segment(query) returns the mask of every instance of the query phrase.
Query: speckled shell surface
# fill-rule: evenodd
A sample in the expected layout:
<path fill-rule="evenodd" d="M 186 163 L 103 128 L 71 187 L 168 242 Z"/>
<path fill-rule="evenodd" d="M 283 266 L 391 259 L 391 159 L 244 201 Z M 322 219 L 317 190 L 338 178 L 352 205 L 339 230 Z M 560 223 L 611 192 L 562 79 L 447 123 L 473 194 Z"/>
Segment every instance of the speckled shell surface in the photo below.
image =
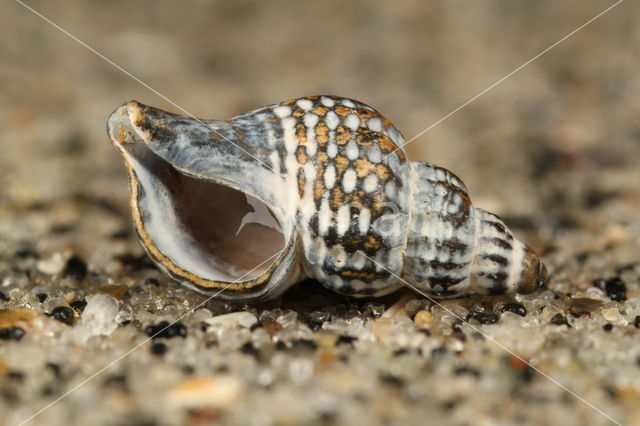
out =
<path fill-rule="evenodd" d="M 196 290 L 227 300 L 252 301 L 272 298 L 305 277 L 313 277 L 332 290 L 354 296 L 379 296 L 393 291 L 408 282 L 417 289 L 435 297 L 455 297 L 474 293 L 529 292 L 545 281 L 544 266 L 527 246 L 515 239 L 499 217 L 473 207 L 463 183 L 449 171 L 427 163 L 407 160 L 402 135 L 390 122 L 372 108 L 357 101 L 331 96 L 310 96 L 263 107 L 225 121 L 197 120 L 130 102 L 115 110 L 108 122 L 110 138 L 124 157 L 130 175 L 132 212 L 139 237 L 152 259 L 176 280 Z M 268 206 L 284 234 L 284 248 L 271 265 L 255 277 L 237 279 L 238 274 L 225 274 L 224 267 L 211 268 L 204 253 L 180 226 L 172 226 L 173 217 L 180 214 L 182 203 L 206 199 L 207 193 L 185 194 L 180 184 L 173 184 L 183 176 L 221 185 L 254 197 Z M 216 221 L 215 217 L 199 215 L 197 219 Z"/>

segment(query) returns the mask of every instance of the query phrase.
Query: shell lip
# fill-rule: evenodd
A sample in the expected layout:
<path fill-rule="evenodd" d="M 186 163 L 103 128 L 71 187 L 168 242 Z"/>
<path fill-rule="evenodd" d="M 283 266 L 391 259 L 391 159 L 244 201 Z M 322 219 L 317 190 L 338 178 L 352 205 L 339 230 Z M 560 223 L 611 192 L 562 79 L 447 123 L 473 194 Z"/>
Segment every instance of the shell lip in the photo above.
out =
<path fill-rule="evenodd" d="M 131 132 L 131 128 L 128 117 L 127 104 L 124 104 L 115 109 L 111 114 L 107 122 L 107 133 L 112 143 L 120 151 L 125 144 L 134 144 L 136 141 L 134 136 Z"/>
<path fill-rule="evenodd" d="M 296 252 L 295 247 L 295 243 L 292 239 L 278 256 L 274 258 L 272 263 L 269 268 L 261 277 L 270 278 L 277 275 L 281 276 L 280 280 L 284 284 L 271 286 L 263 285 L 258 285 L 256 289 L 251 287 L 245 289 L 235 290 L 232 286 L 241 287 L 246 283 L 257 281 L 260 277 L 257 279 L 244 281 L 238 280 L 234 282 L 219 282 L 221 288 L 207 288 L 200 285 L 177 274 L 168 268 L 166 264 L 156 259 L 145 244 L 143 244 L 144 249 L 160 270 L 182 285 L 198 293 L 211 298 L 215 297 L 217 300 L 240 303 L 247 302 L 255 303 L 265 301 L 277 297 L 298 281 L 298 276 L 296 268 L 287 268 L 287 260 L 291 259 L 295 260 Z"/>
<path fill-rule="evenodd" d="M 119 107 L 113 112 L 108 121 L 107 131 L 114 146 L 121 152 L 129 172 L 131 195 L 130 203 L 137 234 L 143 246 L 153 261 L 164 271 L 175 280 L 190 288 L 203 294 L 214 295 L 221 300 L 248 301 L 264 300 L 273 297 L 283 291 L 297 279 L 295 271 L 296 257 L 295 253 L 296 241 L 295 234 L 290 226 L 285 226 L 286 218 L 276 209 L 271 210 L 274 217 L 283 229 L 289 232 L 283 232 L 284 244 L 279 253 L 266 269 L 262 269 L 259 275 L 246 278 L 250 274 L 251 270 L 233 279 L 209 279 L 181 266 L 179 261 L 164 253 L 145 218 L 144 194 L 150 192 L 148 175 L 145 189 L 145 175 L 152 164 L 161 164 L 168 172 L 223 186 L 257 198 L 269 207 L 269 203 L 239 184 L 226 179 L 222 176 L 204 176 L 196 171 L 178 167 L 155 154 L 153 148 L 158 129 L 151 126 L 158 124 L 161 128 L 161 137 L 166 138 L 176 134 L 162 114 L 184 121 L 186 117 L 173 115 L 132 101 Z M 146 211 L 146 216 L 155 215 L 158 209 Z M 152 119 L 148 119 L 147 113 L 152 114 Z"/>
<path fill-rule="evenodd" d="M 107 132 L 112 142 L 117 146 L 136 143 L 138 139 L 148 144 L 162 136 L 169 138 L 176 135 L 170 131 L 170 125 L 167 121 L 181 116 L 169 113 L 153 107 L 147 106 L 135 100 L 131 100 L 115 109 L 108 119 L 107 126 Z"/>

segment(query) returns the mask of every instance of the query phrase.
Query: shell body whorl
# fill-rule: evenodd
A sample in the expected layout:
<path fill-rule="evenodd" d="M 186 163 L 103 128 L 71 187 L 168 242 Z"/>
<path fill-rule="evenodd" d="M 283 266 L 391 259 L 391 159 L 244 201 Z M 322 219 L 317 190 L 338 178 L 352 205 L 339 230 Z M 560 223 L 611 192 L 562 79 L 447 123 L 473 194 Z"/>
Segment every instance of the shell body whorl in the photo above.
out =
<path fill-rule="evenodd" d="M 132 212 L 137 233 L 151 258 L 174 279 L 194 289 L 227 300 L 254 301 L 272 298 L 308 275 L 340 293 L 356 296 L 376 296 L 392 292 L 406 282 L 417 290 L 436 297 L 455 297 L 473 293 L 530 292 L 545 280 L 544 266 L 527 246 L 515 239 L 499 217 L 473 207 L 463 183 L 454 174 L 431 164 L 408 160 L 403 149 L 404 141 L 399 131 L 373 108 L 353 100 L 329 96 L 310 96 L 260 108 L 225 122 L 197 120 L 130 102 L 117 109 L 109 119 L 108 130 L 112 141 L 124 157 L 130 175 Z M 268 207 L 281 233 L 255 223 L 242 234 L 238 227 L 245 224 L 242 214 L 250 212 L 242 196 L 253 197 Z"/>

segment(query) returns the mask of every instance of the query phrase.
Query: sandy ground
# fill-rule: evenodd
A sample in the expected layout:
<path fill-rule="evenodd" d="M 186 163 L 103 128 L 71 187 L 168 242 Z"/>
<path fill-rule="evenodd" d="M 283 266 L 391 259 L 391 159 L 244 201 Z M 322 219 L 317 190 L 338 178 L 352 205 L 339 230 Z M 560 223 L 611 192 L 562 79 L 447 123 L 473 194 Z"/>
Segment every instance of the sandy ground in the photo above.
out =
<path fill-rule="evenodd" d="M 17 425 L 146 339 L 149 326 L 176 320 L 205 299 L 172 283 L 148 263 L 129 222 L 127 176 L 121 160 L 106 137 L 105 120 L 117 106 L 131 99 L 176 112 L 178 106 L 199 117 L 224 119 L 259 106 L 309 94 L 333 94 L 358 99 L 380 110 L 408 139 L 439 123 L 406 146 L 410 158 L 448 167 L 465 181 L 475 205 L 500 214 L 518 235 L 543 255 L 552 277 L 546 289 L 525 297 L 457 300 L 445 305 L 470 321 L 476 331 L 440 307 L 408 292 L 377 300 L 354 301 L 331 294 L 308 282 L 276 301 L 260 306 L 231 306 L 211 301 L 180 321 L 171 334 L 147 343 L 31 420 L 35 424 L 365 424 L 611 424 L 607 416 L 625 424 L 640 424 L 640 138 L 640 35 L 638 2 L 626 1 L 445 120 L 439 120 L 614 3 L 601 1 L 475 2 L 454 1 L 340 2 L 107 2 L 103 1 L 32 2 L 28 4 L 165 96 L 165 100 L 13 1 L 3 2 L 0 19 L 0 310 L 0 423 Z M 576 397 L 477 332 L 487 334 L 575 393 Z M 217 321 L 216 315 L 246 312 Z"/>

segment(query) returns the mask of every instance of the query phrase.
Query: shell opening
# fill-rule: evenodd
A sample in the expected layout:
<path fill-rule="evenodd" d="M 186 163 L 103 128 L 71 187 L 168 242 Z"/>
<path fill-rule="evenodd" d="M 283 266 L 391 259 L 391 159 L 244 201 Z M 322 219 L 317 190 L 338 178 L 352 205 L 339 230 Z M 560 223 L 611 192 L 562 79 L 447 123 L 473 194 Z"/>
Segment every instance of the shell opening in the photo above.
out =
<path fill-rule="evenodd" d="M 175 266 L 200 278 L 219 282 L 250 281 L 264 274 L 272 264 L 276 254 L 285 248 L 285 238 L 280 228 L 280 224 L 271 211 L 264 203 L 241 192 L 220 184 L 187 176 L 179 172 L 168 163 L 145 147 L 143 154 L 127 155 L 141 189 L 137 199 L 137 209 L 143 229 L 138 228 L 140 236 L 151 255 L 170 271 Z M 155 256 L 142 232 L 147 232 L 152 244 L 174 265 L 170 265 Z"/>

